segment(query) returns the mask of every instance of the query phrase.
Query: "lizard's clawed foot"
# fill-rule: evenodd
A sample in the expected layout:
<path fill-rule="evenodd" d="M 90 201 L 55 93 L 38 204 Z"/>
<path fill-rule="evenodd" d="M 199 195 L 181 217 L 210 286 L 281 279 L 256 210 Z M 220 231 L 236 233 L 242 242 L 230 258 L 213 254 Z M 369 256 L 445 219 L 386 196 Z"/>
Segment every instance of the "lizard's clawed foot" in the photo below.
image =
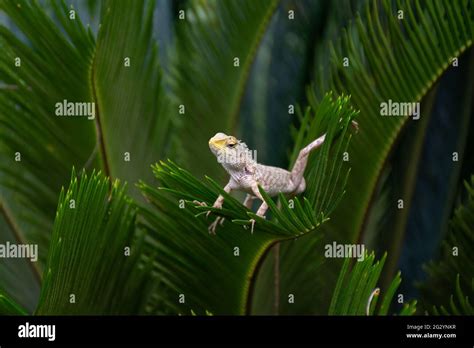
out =
<path fill-rule="evenodd" d="M 193 203 L 198 205 L 201 206 L 207 206 L 206 202 L 201 202 L 197 200 L 194 200 Z"/>
<path fill-rule="evenodd" d="M 208 230 L 210 234 L 216 234 L 215 231 L 218 224 L 223 225 L 225 218 L 223 217 L 217 217 L 215 221 L 209 226 Z"/>
<path fill-rule="evenodd" d="M 222 202 L 218 202 L 220 201 L 218 200 L 213 204 L 213 208 L 221 209 L 222 207 Z M 211 212 L 210 209 L 206 214 L 206 218 L 208 218 Z M 222 221 L 221 224 L 222 226 Z"/>
<path fill-rule="evenodd" d="M 255 222 L 256 222 L 255 219 L 252 219 L 250 220 L 251 224 L 251 234 L 253 234 Z"/>
<path fill-rule="evenodd" d="M 253 234 L 254 226 L 256 221 L 254 220 L 256 219 L 250 219 L 249 221 L 251 225 L 251 234 Z M 249 226 L 244 226 L 245 229 L 249 228 L 247 227 Z"/>
<path fill-rule="evenodd" d="M 256 221 L 255 219 L 251 219 L 249 220 L 251 227 L 251 234 L 253 234 L 254 228 Z M 262 218 L 266 219 L 266 217 L 264 215 L 260 217 L 262 217 Z M 249 228 L 247 227 L 249 226 L 244 226 L 245 229 Z"/>
<path fill-rule="evenodd" d="M 194 200 L 193 203 L 202 207 L 207 207 L 207 203 L 205 202 L 201 202 L 197 200 Z M 211 212 L 210 209 L 208 212 L 207 210 L 206 217 L 207 218 L 208 218 Z"/>

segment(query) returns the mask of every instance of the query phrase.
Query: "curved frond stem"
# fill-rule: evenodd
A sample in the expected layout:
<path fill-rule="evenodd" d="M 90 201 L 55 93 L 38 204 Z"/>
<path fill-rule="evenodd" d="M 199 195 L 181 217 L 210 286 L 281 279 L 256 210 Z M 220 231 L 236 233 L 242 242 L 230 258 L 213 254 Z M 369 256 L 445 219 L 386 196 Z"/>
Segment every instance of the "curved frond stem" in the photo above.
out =
<path fill-rule="evenodd" d="M 27 244 L 27 242 L 20 230 L 19 226 L 15 222 L 4 203 L 0 202 L 0 212 L 13 234 L 16 240 L 20 244 Z M 37 263 L 31 261 L 31 259 L 28 263 L 37 282 L 41 285 L 42 276 L 41 278 L 41 273 L 37 264 Z"/>

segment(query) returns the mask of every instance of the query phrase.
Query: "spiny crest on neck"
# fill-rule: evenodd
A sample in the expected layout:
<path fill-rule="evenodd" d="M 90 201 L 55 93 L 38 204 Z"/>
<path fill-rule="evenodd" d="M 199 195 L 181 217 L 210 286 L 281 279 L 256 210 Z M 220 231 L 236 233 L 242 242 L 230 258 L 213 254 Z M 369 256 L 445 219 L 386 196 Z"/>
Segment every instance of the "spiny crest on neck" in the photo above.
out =
<path fill-rule="evenodd" d="M 223 133 L 218 133 L 208 141 L 211 152 L 217 157 L 219 163 L 220 163 L 227 169 L 232 169 L 234 170 L 243 168 L 247 164 L 252 164 L 256 162 L 252 155 L 252 152 L 245 143 L 233 136 L 229 136 Z"/>

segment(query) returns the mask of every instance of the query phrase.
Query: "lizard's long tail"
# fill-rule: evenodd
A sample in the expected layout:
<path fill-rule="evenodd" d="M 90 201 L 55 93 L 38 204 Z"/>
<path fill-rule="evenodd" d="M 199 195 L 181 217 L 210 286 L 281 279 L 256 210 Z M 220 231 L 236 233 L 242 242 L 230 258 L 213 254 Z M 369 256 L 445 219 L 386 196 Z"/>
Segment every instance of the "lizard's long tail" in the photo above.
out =
<path fill-rule="evenodd" d="M 295 163 L 291 171 L 291 179 L 296 191 L 299 186 L 302 180 L 307 163 L 310 152 L 321 146 L 324 142 L 326 134 L 324 134 L 318 138 L 305 147 L 301 150 Z"/>
<path fill-rule="evenodd" d="M 303 186 L 299 191 L 298 189 L 302 183 L 304 172 L 307 164 L 308 158 L 310 153 L 321 146 L 324 142 L 326 137 L 326 133 L 325 133 L 301 150 L 295 163 L 291 171 L 291 179 L 294 186 L 294 191 L 298 191 L 302 192 L 304 190 Z M 352 120 L 351 123 L 352 128 L 355 129 L 356 133 L 357 133 L 359 129 L 359 125 L 356 121 Z M 333 140 L 335 140 L 341 135 L 340 131 L 334 138 Z"/>

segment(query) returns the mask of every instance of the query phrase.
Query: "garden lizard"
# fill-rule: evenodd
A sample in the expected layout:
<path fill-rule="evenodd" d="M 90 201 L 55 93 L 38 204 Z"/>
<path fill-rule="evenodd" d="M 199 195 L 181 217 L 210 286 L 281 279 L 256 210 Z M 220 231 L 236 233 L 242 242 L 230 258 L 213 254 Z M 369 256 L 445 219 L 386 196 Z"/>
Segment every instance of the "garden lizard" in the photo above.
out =
<path fill-rule="evenodd" d="M 291 171 L 276 167 L 264 165 L 257 162 L 252 156 L 252 151 L 248 149 L 247 145 L 233 136 L 230 136 L 223 133 L 218 133 L 209 140 L 209 147 L 212 153 L 217 157 L 218 161 L 230 175 L 230 179 L 224 189 L 227 194 L 236 189 L 248 193 L 243 204 L 250 210 L 252 206 L 253 200 L 259 198 L 262 202 L 256 214 L 264 218 L 268 207 L 259 191 L 258 186 L 260 185 L 271 198 L 281 193 L 288 195 L 296 195 L 302 193 L 306 187 L 304 173 L 310 153 L 321 146 L 324 142 L 326 134 L 324 134 L 309 144 L 301 150 Z M 219 216 L 209 227 L 209 232 L 215 235 L 215 230 L 218 224 L 223 224 L 224 218 Z M 212 206 L 215 208 L 222 208 L 224 197 L 220 194 Z M 251 218 L 251 232 L 253 232 L 255 220 Z M 357 131 L 358 127 L 356 122 L 352 120 L 352 125 Z M 194 201 L 201 205 L 206 205 L 203 203 Z M 208 211 L 207 216 L 212 212 Z"/>

